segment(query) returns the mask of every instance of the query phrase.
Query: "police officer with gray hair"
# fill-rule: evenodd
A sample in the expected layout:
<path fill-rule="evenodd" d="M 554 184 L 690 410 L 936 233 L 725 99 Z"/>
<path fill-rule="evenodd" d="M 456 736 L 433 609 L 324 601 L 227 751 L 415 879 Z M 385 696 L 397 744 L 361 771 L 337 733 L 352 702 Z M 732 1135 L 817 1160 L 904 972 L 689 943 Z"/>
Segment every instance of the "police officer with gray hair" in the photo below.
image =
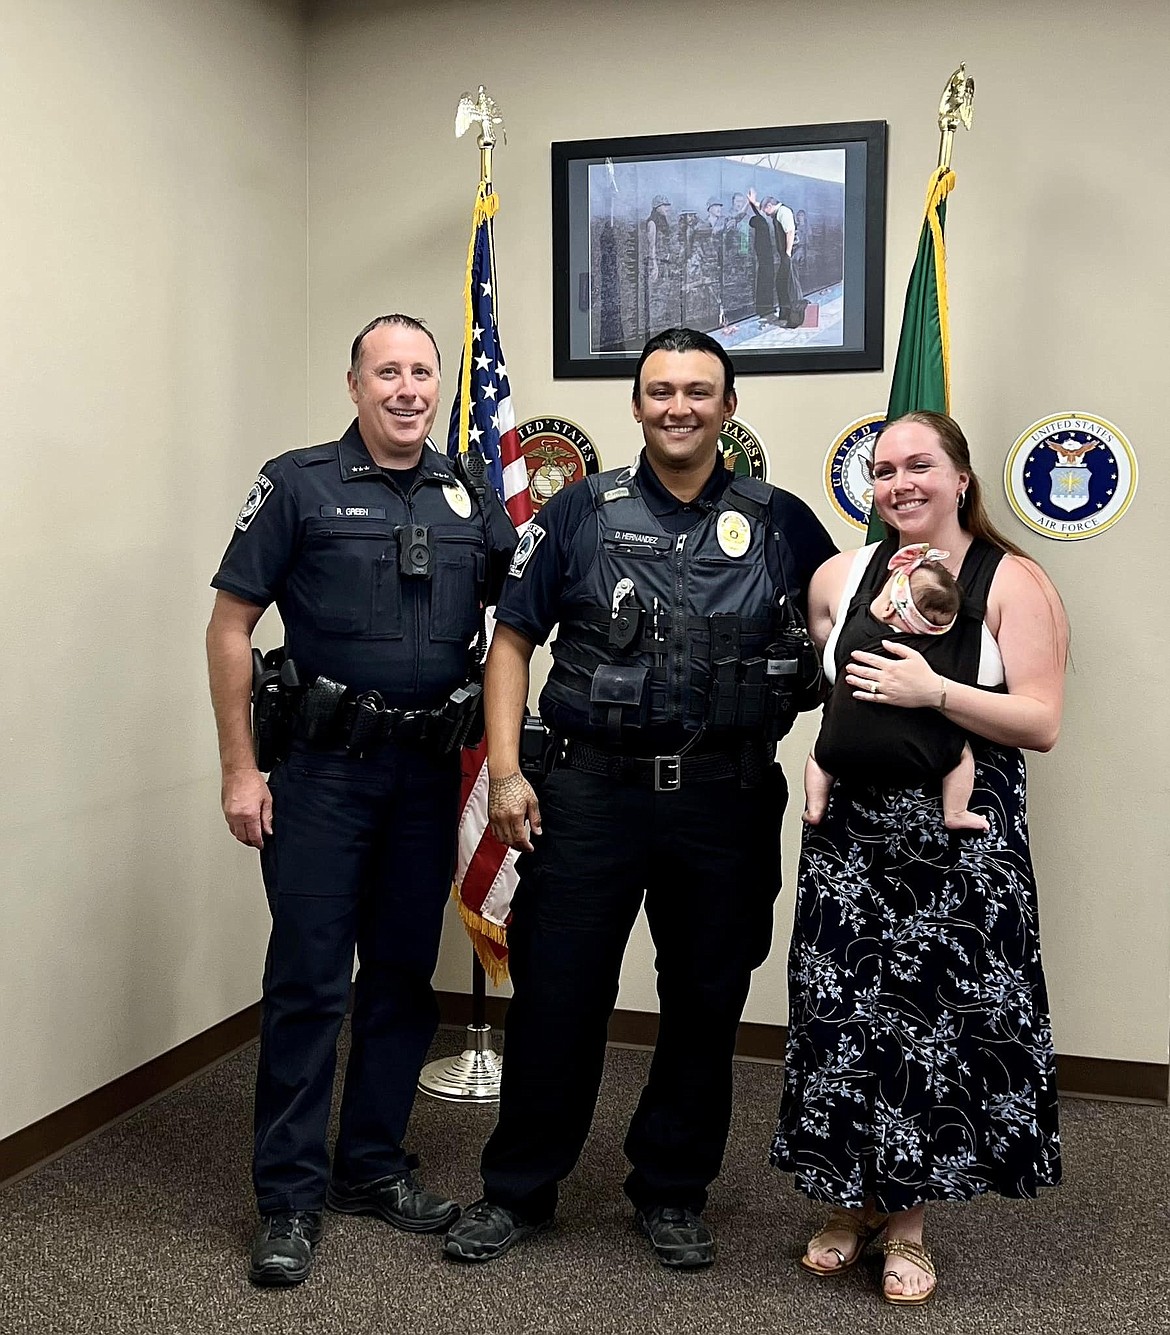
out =
<path fill-rule="evenodd" d="M 816 704 L 819 669 L 800 615 L 810 577 L 835 548 L 811 510 L 791 493 L 729 471 L 718 451 L 722 422 L 735 411 L 734 368 L 725 350 L 706 334 L 674 327 L 650 340 L 637 364 L 632 408 L 645 442 L 637 466 L 584 479 L 553 497 L 523 536 L 501 595 L 486 677 L 490 822 L 499 839 L 522 850 L 509 937 L 513 997 L 507 1015 L 499 1121 L 482 1155 L 484 1195 L 447 1231 L 445 1253 L 463 1261 L 488 1261 L 552 1222 L 558 1190 L 583 1148 L 595 1107 L 624 950 L 643 899 L 656 953 L 661 1024 L 649 1076 L 624 1144 L 632 1166 L 624 1187 L 654 1254 L 664 1266 L 687 1270 L 712 1263 L 715 1243 L 701 1213 L 721 1163 L 730 1123 L 733 1045 L 753 970 L 767 956 L 780 877 L 779 828 L 788 793 L 773 750 L 799 710 Z M 539 704 L 552 744 L 532 749 L 556 762 L 536 788 L 521 771 L 521 742 L 540 728 L 523 722 L 531 654 L 558 622 L 552 667 Z"/>
<path fill-rule="evenodd" d="M 457 1204 L 421 1187 L 403 1142 L 420 1069 L 439 1019 L 431 984 L 454 861 L 462 744 L 476 726 L 481 688 L 472 644 L 482 633 L 482 606 L 495 600 L 517 538 L 506 513 L 478 469 L 457 466 L 428 444 L 439 401 L 440 359 L 433 337 L 422 322 L 397 313 L 372 321 L 354 340 L 347 385 L 358 416 L 338 442 L 291 451 L 265 464 L 242 509 L 213 585 L 218 591 L 207 634 L 210 684 L 219 737 L 224 815 L 235 838 L 258 849 L 272 921 L 263 982 L 263 1016 L 256 1086 L 253 1178 L 261 1221 L 252 1243 L 249 1276 L 256 1285 L 295 1285 L 308 1277 L 324 1209 L 376 1216 L 408 1232 L 442 1231 L 459 1216 Z M 332 1170 L 325 1145 L 339 1032 L 349 1000 L 355 945 L 360 966 L 353 987 L 352 1039 Z M 285 626 L 284 648 L 262 656 L 250 644 L 259 616 L 274 602 Z"/>

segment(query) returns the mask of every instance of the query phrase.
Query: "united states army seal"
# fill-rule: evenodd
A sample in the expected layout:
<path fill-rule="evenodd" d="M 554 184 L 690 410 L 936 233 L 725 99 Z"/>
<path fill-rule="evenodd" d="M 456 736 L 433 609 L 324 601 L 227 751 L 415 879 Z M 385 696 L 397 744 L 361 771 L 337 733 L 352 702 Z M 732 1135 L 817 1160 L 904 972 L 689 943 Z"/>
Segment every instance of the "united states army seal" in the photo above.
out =
<path fill-rule="evenodd" d="M 885 421 L 885 413 L 858 418 L 842 431 L 831 445 L 826 456 L 824 472 L 824 487 L 828 499 L 840 517 L 859 529 L 866 530 L 873 497 L 873 489 L 869 469 L 877 436 Z"/>
<path fill-rule="evenodd" d="M 724 467 L 735 476 L 747 476 L 767 482 L 769 474 L 769 460 L 761 440 L 754 430 L 739 418 L 724 419 L 719 438 L 719 449 Z"/>
<path fill-rule="evenodd" d="M 1101 417 L 1072 412 L 1051 416 L 1035 423 L 1018 438 L 1005 463 L 1004 481 L 1008 499 L 1017 517 L 1032 530 L 1056 540 L 1077 540 L 1094 536 L 1111 527 L 1126 511 L 1136 491 L 1138 473 L 1136 459 L 1128 441 L 1116 427 Z"/>
<path fill-rule="evenodd" d="M 596 474 L 600 468 L 598 455 L 590 439 L 580 427 L 566 419 L 555 417 L 540 417 L 527 420 L 518 426 L 517 435 L 528 473 L 530 497 L 535 511 L 539 511 L 563 487 L 588 475 Z"/>

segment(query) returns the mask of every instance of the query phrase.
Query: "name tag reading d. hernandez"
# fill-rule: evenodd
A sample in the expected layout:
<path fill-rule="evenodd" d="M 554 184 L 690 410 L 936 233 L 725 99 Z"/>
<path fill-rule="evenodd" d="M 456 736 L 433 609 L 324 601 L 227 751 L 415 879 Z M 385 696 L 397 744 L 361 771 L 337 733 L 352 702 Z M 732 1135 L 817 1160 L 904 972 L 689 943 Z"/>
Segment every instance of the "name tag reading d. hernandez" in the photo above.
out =
<path fill-rule="evenodd" d="M 521 578 L 538 545 L 547 537 L 547 530 L 537 524 L 531 524 L 521 536 L 512 558 L 508 573 L 510 577 Z"/>

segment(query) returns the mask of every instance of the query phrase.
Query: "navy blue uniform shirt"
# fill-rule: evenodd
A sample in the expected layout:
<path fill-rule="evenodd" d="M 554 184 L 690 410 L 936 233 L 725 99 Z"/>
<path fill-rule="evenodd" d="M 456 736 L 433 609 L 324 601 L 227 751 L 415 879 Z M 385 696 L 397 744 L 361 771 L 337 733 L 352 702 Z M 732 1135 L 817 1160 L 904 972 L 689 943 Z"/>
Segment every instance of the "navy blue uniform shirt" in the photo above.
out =
<path fill-rule="evenodd" d="M 544 531 L 520 575 L 505 580 L 495 617 L 535 644 L 543 644 L 561 617 L 561 597 L 590 567 L 596 550 L 597 532 L 590 488 L 577 482 L 557 493 L 533 520 L 533 526 Z M 783 570 L 772 548 L 768 552 L 769 571 L 778 588 L 786 588 L 803 615 L 807 610 L 807 589 L 813 572 L 837 550 L 824 527 L 803 501 L 789 492 L 774 487 L 769 509 L 769 522 L 782 537 Z M 665 488 L 643 453 L 637 467 L 636 480 L 641 496 L 666 531 L 676 534 L 690 529 L 715 506 L 734 476 L 718 460 L 699 497 L 684 503 Z"/>
<path fill-rule="evenodd" d="M 468 645 L 479 629 L 479 603 L 495 601 L 517 539 L 507 513 L 489 486 L 484 514 L 445 455 L 425 446 L 417 470 L 381 470 L 369 456 L 355 421 L 338 442 L 291 451 L 265 464 L 236 521 L 236 528 L 212 585 L 264 609 L 275 601 L 286 629 L 285 644 L 304 681 L 322 674 L 357 690 L 377 689 L 393 707 L 433 707 L 468 677 Z M 425 526 L 430 533 L 431 577 L 403 576 L 399 569 L 400 528 L 410 525 Z"/>

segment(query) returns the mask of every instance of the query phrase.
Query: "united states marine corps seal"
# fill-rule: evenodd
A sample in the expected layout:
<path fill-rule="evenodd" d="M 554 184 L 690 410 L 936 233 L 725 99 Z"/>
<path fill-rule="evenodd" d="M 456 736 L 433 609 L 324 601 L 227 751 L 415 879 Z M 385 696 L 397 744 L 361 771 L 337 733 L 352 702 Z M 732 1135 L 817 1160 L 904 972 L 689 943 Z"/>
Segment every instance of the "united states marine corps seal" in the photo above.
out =
<path fill-rule="evenodd" d="M 867 528 L 873 493 L 869 469 L 877 436 L 885 421 L 885 413 L 858 418 L 841 432 L 830 447 L 825 459 L 824 484 L 827 497 L 840 517 L 852 525 L 863 530 Z"/>
<path fill-rule="evenodd" d="M 1112 526 L 1126 511 L 1136 491 L 1138 473 L 1136 459 L 1128 441 L 1112 423 L 1089 414 L 1068 413 L 1051 416 L 1035 423 L 1020 436 L 1007 457 L 1004 474 L 1005 489 L 1014 512 L 1025 525 L 1044 536 L 1059 540 L 1077 540 L 1097 535 Z"/>
<path fill-rule="evenodd" d="M 766 482 L 769 476 L 769 460 L 761 440 L 754 430 L 740 419 L 731 418 L 724 420 L 719 438 L 719 450 L 724 467 L 735 476 L 747 476 Z"/>
<path fill-rule="evenodd" d="M 541 417 L 527 420 L 517 427 L 518 440 L 528 472 L 530 497 L 535 511 L 539 511 L 550 498 L 566 486 L 585 476 L 598 473 L 600 468 L 598 455 L 590 439 L 580 427 L 568 420 L 555 417 Z"/>

